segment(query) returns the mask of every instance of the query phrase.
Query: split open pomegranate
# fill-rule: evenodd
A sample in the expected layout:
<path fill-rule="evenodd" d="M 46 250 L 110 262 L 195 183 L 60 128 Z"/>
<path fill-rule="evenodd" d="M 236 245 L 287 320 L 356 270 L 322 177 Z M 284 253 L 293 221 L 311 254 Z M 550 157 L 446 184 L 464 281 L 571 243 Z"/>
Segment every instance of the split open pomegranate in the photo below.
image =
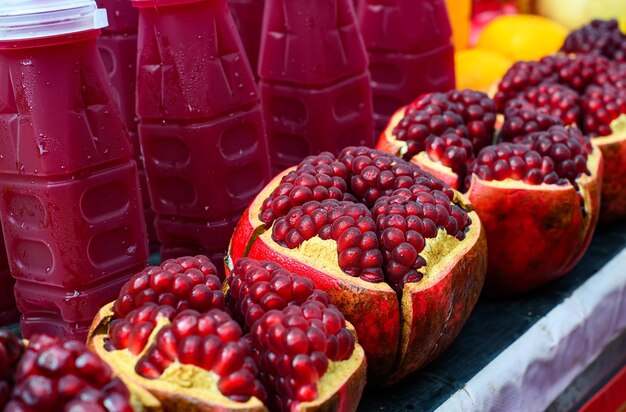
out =
<path fill-rule="evenodd" d="M 500 128 L 489 140 L 502 142 L 481 148 L 468 144 L 467 124 L 455 125 L 454 129 L 433 130 L 418 139 L 413 132 L 414 107 L 428 107 L 433 95 L 425 95 L 412 104 L 397 111 L 379 140 L 378 147 L 392 153 L 409 154 L 411 161 L 464 193 L 480 217 L 488 237 L 489 261 L 485 292 L 492 296 L 506 296 L 522 293 L 566 274 L 586 251 L 598 219 L 603 165 L 601 153 L 575 125 L 591 117 L 577 91 L 559 83 L 541 83 L 548 80 L 557 81 L 560 72 L 553 72 L 551 67 L 564 66 L 570 61 L 568 57 L 554 57 L 543 61 L 515 65 L 502 82 L 495 101 L 504 113 Z M 455 139 L 466 141 L 463 155 L 454 163 L 438 152 L 456 150 Z M 415 141 L 440 141 L 442 148 L 437 151 L 427 144 L 422 145 L 417 153 L 411 153 L 408 148 L 415 145 Z"/>
<path fill-rule="evenodd" d="M 392 155 L 364 147 L 345 148 L 337 157 L 328 153 L 306 158 L 301 164 L 278 175 L 256 198 L 242 217 L 231 240 L 230 257 L 233 262 L 245 256 L 276 262 L 294 274 L 310 279 L 316 287 L 328 293 L 331 303 L 337 306 L 355 328 L 361 345 L 367 354 L 370 378 L 379 383 L 390 383 L 400 380 L 440 354 L 458 334 L 474 306 L 482 287 L 486 266 L 486 243 L 480 220 L 467 201 L 448 185 L 412 164 Z M 254 320 L 261 297 L 245 304 Z M 294 297 L 282 296 L 264 299 L 283 304 Z M 271 292 L 268 296 L 279 296 L 280 292 Z"/>
<path fill-rule="evenodd" d="M 101 310 L 94 321 L 88 343 L 145 402 L 143 407 L 160 407 L 166 410 L 204 411 L 325 410 L 352 411 L 356 409 L 365 383 L 365 354 L 339 310 L 331 304 L 329 296 L 310 281 L 287 271 L 275 263 L 241 259 L 222 288 L 214 267 L 205 256 L 197 256 L 169 260 L 157 267 L 150 267 L 132 277 L 122 290 L 118 299 Z"/>
<path fill-rule="evenodd" d="M 626 140 L 626 65 L 623 61 L 626 49 L 626 35 L 620 33 L 616 23 L 595 21 L 585 27 L 570 34 L 563 47 L 565 52 L 578 54 L 549 56 L 535 62 L 520 62 L 513 65 L 500 82 L 494 100 L 503 113 L 509 105 L 519 105 L 519 99 L 527 101 L 537 110 L 546 114 L 560 117 L 564 124 L 576 124 L 602 152 L 604 159 L 600 220 L 606 222 L 626 217 Z"/>

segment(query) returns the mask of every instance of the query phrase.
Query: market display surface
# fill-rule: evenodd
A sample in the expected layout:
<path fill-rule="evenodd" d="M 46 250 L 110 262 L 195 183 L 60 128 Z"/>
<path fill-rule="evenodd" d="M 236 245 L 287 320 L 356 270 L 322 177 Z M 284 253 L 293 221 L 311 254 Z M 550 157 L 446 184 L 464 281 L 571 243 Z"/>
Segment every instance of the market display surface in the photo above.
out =
<path fill-rule="evenodd" d="M 626 229 L 626 16 L 592 20 L 598 10 L 589 7 L 587 21 L 576 23 L 549 7 L 551 1 L 415 0 L 265 0 L 263 7 L 252 0 L 6 0 L 0 4 L 0 222 L 0 409 L 11 412 L 319 411 L 420 410 L 558 410 L 579 408 L 626 363 Z M 481 72 L 487 60 L 496 65 Z"/>
<path fill-rule="evenodd" d="M 626 362 L 623 345 L 626 340 L 626 273 L 623 269 L 626 262 L 626 225 L 621 223 L 606 227 L 600 227 L 586 254 L 569 275 L 522 297 L 503 300 L 480 300 L 459 336 L 443 355 L 410 378 L 390 388 L 378 390 L 374 393 L 366 391 L 359 407 L 360 411 L 384 411 L 407 410 L 423 411 L 474 410 L 541 410 L 551 407 L 555 410 L 572 410 L 581 406 L 584 400 Z M 559 400 L 559 396 L 574 383 L 577 376 L 583 375 L 605 349 L 613 343 L 618 344 L 604 362 L 608 364 L 578 387 L 574 387 L 568 399 Z"/>

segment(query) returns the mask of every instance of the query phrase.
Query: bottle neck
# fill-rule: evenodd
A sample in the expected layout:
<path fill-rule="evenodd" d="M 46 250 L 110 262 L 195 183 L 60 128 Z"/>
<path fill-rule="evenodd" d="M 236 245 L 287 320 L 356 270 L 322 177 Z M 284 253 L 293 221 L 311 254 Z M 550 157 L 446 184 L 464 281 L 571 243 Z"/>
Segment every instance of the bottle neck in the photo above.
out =
<path fill-rule="evenodd" d="M 73 43 L 88 40 L 94 39 L 100 35 L 101 31 L 100 29 L 93 29 L 84 31 L 60 35 L 20 40 L 12 40 L 0 41 L 0 50 L 9 50 L 24 49 L 44 47 Z"/>

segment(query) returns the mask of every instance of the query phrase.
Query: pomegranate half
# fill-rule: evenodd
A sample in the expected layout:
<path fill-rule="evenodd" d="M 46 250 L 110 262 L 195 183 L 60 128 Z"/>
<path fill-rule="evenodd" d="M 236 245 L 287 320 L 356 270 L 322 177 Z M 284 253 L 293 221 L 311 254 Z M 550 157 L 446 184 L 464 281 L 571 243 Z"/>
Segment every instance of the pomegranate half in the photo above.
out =
<path fill-rule="evenodd" d="M 278 175 L 263 189 L 244 213 L 236 228 L 231 241 L 229 256 L 234 261 L 245 256 L 277 262 L 289 271 L 312 280 L 316 286 L 329 294 L 332 301 L 353 325 L 367 356 L 370 378 L 378 384 L 389 384 L 400 380 L 436 357 L 455 339 L 473 309 L 482 288 L 486 266 L 486 241 L 481 222 L 466 199 L 443 182 L 402 159 L 368 148 L 345 148 L 338 156 L 327 153 L 307 158 L 301 164 Z"/>
<path fill-rule="evenodd" d="M 354 411 L 360 399 L 365 382 L 366 365 L 364 351 L 356 341 L 354 332 L 324 291 L 316 290 L 311 281 L 294 275 L 274 263 L 242 259 L 231 273 L 224 293 L 215 268 L 204 255 L 165 261 L 161 266 L 149 267 L 132 277 L 122 290 L 117 300 L 101 309 L 93 324 L 88 340 L 90 345 L 145 402 L 144 407 L 151 410 L 220 411 L 311 410 Z M 259 298 L 264 306 L 252 306 L 246 303 Z M 293 297 L 287 305 L 284 299 L 286 293 Z M 269 285 L 276 286 L 277 294 Z M 236 297 L 231 290 L 238 290 Z"/>

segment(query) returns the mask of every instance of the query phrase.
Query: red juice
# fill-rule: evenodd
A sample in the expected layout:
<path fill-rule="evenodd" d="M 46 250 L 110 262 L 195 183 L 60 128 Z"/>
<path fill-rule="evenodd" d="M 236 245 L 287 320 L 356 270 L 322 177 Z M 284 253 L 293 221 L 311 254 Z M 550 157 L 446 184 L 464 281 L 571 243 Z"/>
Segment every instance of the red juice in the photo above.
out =
<path fill-rule="evenodd" d="M 138 120 L 135 110 L 135 101 L 137 45 L 138 12 L 131 4 L 129 0 L 97 0 L 98 6 L 107 10 L 109 26 L 102 29 L 102 34 L 98 39 L 97 44 L 114 89 L 117 95 L 120 107 L 129 131 L 129 135 L 134 149 L 134 157 L 137 164 L 143 203 L 145 220 L 146 220 L 150 249 L 154 250 L 158 249 L 158 242 L 154 225 L 155 214 L 152 210 L 150 202 L 138 135 Z"/>
<path fill-rule="evenodd" d="M 254 75 L 257 76 L 257 72 L 261 33 L 265 0 L 228 0 L 228 2 L 231 12 L 249 61 Z"/>
<path fill-rule="evenodd" d="M 19 319 L 20 315 L 16 308 L 14 296 L 14 280 L 11 276 L 3 239 L 0 236 L 0 326 L 5 326 L 17 322 Z"/>
<path fill-rule="evenodd" d="M 116 297 L 122 285 L 131 275 L 144 267 L 147 257 L 147 244 L 136 168 L 127 131 L 96 44 L 99 28 L 106 24 L 106 18 L 92 0 L 63 1 L 5 0 L 0 7 L 0 208 L 3 229 L 11 273 L 16 280 L 15 291 L 17 306 L 22 314 L 22 334 L 27 337 L 34 333 L 49 333 L 84 339 L 93 317 L 99 308 Z"/>
<path fill-rule="evenodd" d="M 382 2 L 378 0 L 361 0 L 359 11 L 359 18 L 362 35 L 369 55 L 372 83 L 375 125 L 377 136 L 385 127 L 392 113 L 400 107 L 407 104 L 423 93 L 449 90 L 455 88 L 454 59 L 454 52 L 451 40 L 451 30 L 445 0 L 389 0 Z"/>
<path fill-rule="evenodd" d="M 139 8 L 137 109 L 140 120 L 139 132 L 152 205 L 157 215 L 156 225 L 162 258 L 201 253 L 209 255 L 218 267 L 223 267 L 223 258 L 233 229 L 240 215 L 252 199 L 267 183 L 270 176 L 266 137 L 254 78 L 227 4 L 225 0 L 134 0 L 133 5 Z"/>
<path fill-rule="evenodd" d="M 264 111 L 273 168 L 277 172 L 294 165 L 307 156 L 325 151 L 336 152 L 349 145 L 374 145 L 370 80 L 365 49 L 355 19 L 353 0 L 266 0 L 259 69 L 261 98 Z"/>

